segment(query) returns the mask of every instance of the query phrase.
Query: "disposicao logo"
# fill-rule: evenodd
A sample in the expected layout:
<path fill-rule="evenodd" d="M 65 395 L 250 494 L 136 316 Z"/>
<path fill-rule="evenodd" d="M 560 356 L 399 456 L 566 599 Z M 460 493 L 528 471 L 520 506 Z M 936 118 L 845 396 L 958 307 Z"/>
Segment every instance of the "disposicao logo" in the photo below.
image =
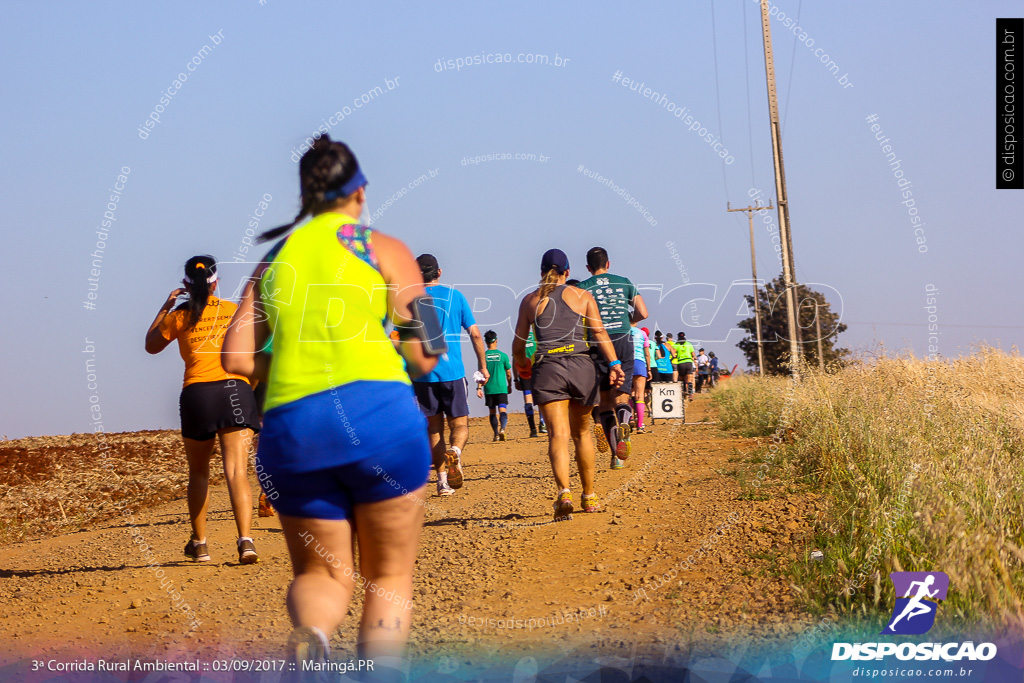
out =
<path fill-rule="evenodd" d="M 889 575 L 897 595 L 893 611 L 881 635 L 920 635 L 929 631 L 934 624 L 938 605 L 937 601 L 946 599 L 950 580 L 944 572 L 895 572 Z M 986 661 L 995 657 L 998 648 L 992 643 L 982 643 L 976 646 L 972 641 L 943 643 L 926 642 L 922 643 L 834 643 L 831 660 L 880 660 L 893 654 L 900 660 Z"/>
<path fill-rule="evenodd" d="M 946 600 L 949 583 L 948 576 L 942 572 L 893 572 L 890 577 L 895 589 L 897 597 L 890 621 L 881 634 L 917 635 L 926 633 L 933 626 L 938 604 L 932 600 Z"/>

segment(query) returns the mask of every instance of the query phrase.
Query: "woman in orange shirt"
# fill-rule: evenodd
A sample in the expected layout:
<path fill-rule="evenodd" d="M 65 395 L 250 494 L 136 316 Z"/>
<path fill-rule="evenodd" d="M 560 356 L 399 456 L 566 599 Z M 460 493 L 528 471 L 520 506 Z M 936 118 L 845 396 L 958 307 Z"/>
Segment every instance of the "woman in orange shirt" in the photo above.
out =
<path fill-rule="evenodd" d="M 184 289 L 174 289 L 159 310 L 147 333 L 145 345 L 147 353 L 158 354 L 176 339 L 185 365 L 184 386 L 180 398 L 181 430 L 189 467 L 187 500 L 193 535 L 184 548 L 184 555 L 194 561 L 210 561 L 206 538 L 206 517 L 209 500 L 209 467 L 217 436 L 220 440 L 224 470 L 239 538 L 237 542 L 240 564 L 252 564 L 258 561 L 251 534 L 252 496 L 247 474 L 247 447 L 260 424 L 255 398 L 247 376 L 226 373 L 220 362 L 221 345 L 237 304 L 215 297 L 217 276 L 215 259 L 210 255 L 191 257 L 185 264 Z M 175 307 L 176 301 L 184 293 L 189 297 L 182 305 Z"/>

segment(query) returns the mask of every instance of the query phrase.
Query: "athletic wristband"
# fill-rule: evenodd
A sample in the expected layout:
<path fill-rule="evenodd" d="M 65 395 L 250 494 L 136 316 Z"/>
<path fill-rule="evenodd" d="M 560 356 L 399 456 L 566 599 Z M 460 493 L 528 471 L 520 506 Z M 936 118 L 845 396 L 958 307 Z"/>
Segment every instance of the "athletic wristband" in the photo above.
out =
<path fill-rule="evenodd" d="M 609 363 L 609 367 L 614 367 L 622 364 L 620 360 L 615 360 L 610 362 Z"/>

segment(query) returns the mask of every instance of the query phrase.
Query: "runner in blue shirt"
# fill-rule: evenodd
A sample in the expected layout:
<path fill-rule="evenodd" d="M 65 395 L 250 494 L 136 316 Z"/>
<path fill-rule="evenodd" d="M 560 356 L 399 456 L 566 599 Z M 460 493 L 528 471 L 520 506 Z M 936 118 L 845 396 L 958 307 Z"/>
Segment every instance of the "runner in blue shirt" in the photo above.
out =
<path fill-rule="evenodd" d="M 484 343 L 465 296 L 454 288 L 437 283 L 442 272 L 434 255 L 424 254 L 416 258 L 422 273 L 428 296 L 432 297 L 448 343 L 448 352 L 439 359 L 433 371 L 413 381 L 413 385 L 421 410 L 427 418 L 433 465 L 437 473 L 437 495 L 448 496 L 463 485 L 461 454 L 468 440 L 468 387 L 461 355 L 462 330 L 468 331 L 477 358 L 478 370 L 485 382 L 488 378 Z M 449 440 L 446 446 L 444 435 L 445 417 L 449 428 Z"/>

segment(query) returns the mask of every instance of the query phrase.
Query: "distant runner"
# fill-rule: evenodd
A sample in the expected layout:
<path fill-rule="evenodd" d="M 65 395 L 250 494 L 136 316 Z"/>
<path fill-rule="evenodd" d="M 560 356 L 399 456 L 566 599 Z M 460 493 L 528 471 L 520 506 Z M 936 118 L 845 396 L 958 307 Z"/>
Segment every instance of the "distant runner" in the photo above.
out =
<path fill-rule="evenodd" d="M 692 401 L 694 391 L 693 377 L 696 354 L 693 345 L 686 340 L 686 336 L 684 332 L 679 332 L 675 345 L 676 355 L 674 360 L 678 371 L 678 379 L 683 382 L 683 394 L 689 396 Z"/>
<path fill-rule="evenodd" d="M 487 345 L 487 350 L 485 356 L 489 378 L 486 382 L 478 383 L 477 391 L 478 397 L 485 398 L 485 403 L 489 411 L 489 418 L 493 431 L 493 441 L 506 441 L 507 409 L 511 378 L 511 362 L 509 356 L 497 348 L 498 334 L 490 329 L 484 336 L 484 340 Z"/>
<path fill-rule="evenodd" d="M 631 335 L 634 351 L 634 370 L 632 388 L 632 398 L 635 408 L 637 433 L 645 433 L 644 420 L 647 382 L 650 377 L 650 341 L 644 329 L 636 327 L 636 322 L 632 322 Z"/>
<path fill-rule="evenodd" d="M 465 296 L 459 290 L 437 283 L 443 271 L 432 254 L 423 254 L 416 259 L 421 269 L 428 296 L 433 297 L 435 309 L 445 330 L 449 351 L 437 361 L 434 371 L 413 380 L 413 386 L 422 411 L 426 415 L 434 468 L 437 473 L 437 494 L 443 496 L 453 495 L 455 489 L 461 488 L 464 480 L 461 457 L 469 436 L 468 384 L 461 356 L 461 331 L 466 330 L 469 334 L 483 379 L 488 380 L 484 343 Z M 449 429 L 449 445 L 446 446 L 444 436 L 446 417 Z"/>
<path fill-rule="evenodd" d="M 517 369 L 513 368 L 515 389 L 523 393 L 526 418 L 530 429 L 530 438 L 538 437 L 538 428 L 535 420 L 534 403 L 532 393 L 532 378 L 526 377 L 521 377 Z M 535 336 L 531 328 L 526 344 L 526 356 L 532 361 L 536 347 Z M 542 415 L 538 413 L 540 434 L 547 434 L 547 428 Z"/>
<path fill-rule="evenodd" d="M 605 330 L 608 334 L 617 357 L 621 359 L 622 370 L 625 376 L 624 381 L 616 387 L 609 382 L 609 364 L 598 361 L 602 379 L 600 413 L 601 425 L 612 452 L 612 467 L 617 469 L 622 463 L 616 461 L 628 459 L 631 451 L 629 424 L 632 412 L 629 402 L 632 387 L 634 351 L 630 328 L 632 323 L 645 319 L 648 314 L 644 301 L 631 281 L 624 277 L 609 272 L 610 263 L 607 251 L 601 247 L 593 247 L 587 253 L 587 268 L 592 276 L 580 282 L 579 287 L 591 293 L 598 305 Z"/>

